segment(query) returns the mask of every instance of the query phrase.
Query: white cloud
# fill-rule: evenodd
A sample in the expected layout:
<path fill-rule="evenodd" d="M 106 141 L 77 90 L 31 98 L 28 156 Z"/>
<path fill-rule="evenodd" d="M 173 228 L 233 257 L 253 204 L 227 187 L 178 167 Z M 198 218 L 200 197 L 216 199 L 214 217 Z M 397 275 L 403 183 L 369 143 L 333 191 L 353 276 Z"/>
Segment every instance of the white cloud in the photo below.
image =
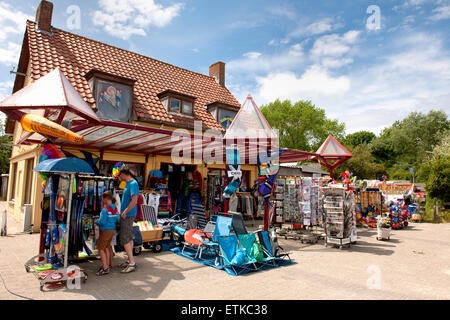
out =
<path fill-rule="evenodd" d="M 345 57 L 344 55 L 349 55 L 354 46 L 357 42 L 361 33 L 360 31 L 355 30 L 351 30 L 342 35 L 336 34 L 326 35 L 316 39 L 310 51 L 310 58 L 316 63 L 328 68 L 339 68 L 352 63 L 353 59 L 349 57 Z"/>
<path fill-rule="evenodd" d="M 20 11 L 15 10 L 8 4 L 4 2 L 0 2 L 0 41 L 4 41 L 11 35 L 23 34 L 26 24 L 26 19 L 35 20 L 31 16 L 24 13 Z"/>
<path fill-rule="evenodd" d="M 98 2 L 101 9 L 94 12 L 93 17 L 93 21 L 94 25 L 102 27 L 107 32 L 111 35 L 126 40 L 134 35 L 138 35 L 145 36 L 150 27 L 163 27 L 169 24 L 180 12 L 185 4 L 179 3 L 164 7 L 162 4 L 158 4 L 153 0 L 99 0 Z"/>
<path fill-rule="evenodd" d="M 369 130 L 378 133 L 385 127 L 405 117 L 412 111 L 427 112 L 432 109 L 442 109 L 450 115 L 450 51 L 445 48 L 445 39 L 430 34 L 405 32 L 402 36 L 390 39 L 389 53 L 384 53 L 365 64 L 356 65 L 346 72 L 332 72 L 336 64 L 348 64 L 353 62 L 352 49 L 320 49 L 321 59 L 304 61 L 300 67 L 293 66 L 282 71 L 269 70 L 264 74 L 256 76 L 256 84 L 243 83 L 243 88 L 233 81 L 237 96 L 242 99 L 248 93 L 252 93 L 258 106 L 279 99 L 290 99 L 291 101 L 310 100 L 319 107 L 325 109 L 327 116 L 345 123 L 347 133 L 363 130 Z M 359 33 L 347 33 L 328 38 L 327 44 L 333 44 L 337 38 L 347 46 L 358 43 Z M 308 54 L 318 49 L 313 46 Z"/>
<path fill-rule="evenodd" d="M 335 34 L 323 36 L 317 39 L 314 44 L 311 50 L 311 55 L 316 57 L 327 56 L 341 56 L 344 54 L 349 52 L 351 48 L 351 45 L 355 43 L 361 31 L 352 30 L 342 35 Z"/>
<path fill-rule="evenodd" d="M 268 11 L 272 14 L 278 16 L 285 17 L 291 20 L 295 19 L 296 17 L 295 11 L 291 8 L 280 6 L 276 7 L 272 7 L 268 8 Z"/>
<path fill-rule="evenodd" d="M 256 59 L 262 55 L 262 53 L 258 52 L 246 52 L 248 53 L 244 53 L 243 56 L 248 58 L 251 59 Z"/>
<path fill-rule="evenodd" d="M 34 20 L 34 18 L 20 11 L 16 10 L 10 5 L 4 2 L 0 2 L 0 63 L 9 64 L 18 62 L 20 53 L 21 45 L 13 41 L 21 41 L 24 33 L 27 19 Z"/>
<path fill-rule="evenodd" d="M 393 10 L 396 11 L 407 8 L 420 9 L 422 5 L 423 4 L 429 0 L 406 0 L 405 2 L 400 5 L 397 5 L 393 7 Z"/>
<path fill-rule="evenodd" d="M 270 55 L 265 55 L 259 52 L 248 52 L 243 54 L 243 58 L 241 58 L 227 62 L 227 70 L 232 73 L 241 73 L 252 72 L 260 74 L 260 73 L 269 72 L 277 70 L 286 70 L 297 66 L 303 62 L 304 58 L 303 48 L 302 48 L 301 44 L 294 44 L 288 48 L 288 50 Z"/>
<path fill-rule="evenodd" d="M 14 83 L 13 81 L 6 81 L 4 82 L 0 82 L 0 101 L 1 101 L 8 96 L 11 95 L 12 90 Z M 1 112 L 0 114 L 2 114 Z"/>
<path fill-rule="evenodd" d="M 333 18 L 328 17 L 314 22 L 306 26 L 301 26 L 296 29 L 289 34 L 290 37 L 297 37 L 312 36 L 330 32 L 337 30 L 342 27 L 343 27 L 343 23 L 335 22 Z"/>
<path fill-rule="evenodd" d="M 436 8 L 433 11 L 434 14 L 430 17 L 428 18 L 434 21 L 437 21 L 450 18 L 450 5 L 446 6 L 444 6 Z"/>
<path fill-rule="evenodd" d="M 276 99 L 289 99 L 293 101 L 297 101 L 303 99 L 313 100 L 320 96 L 338 96 L 348 91 L 351 86 L 349 77 L 344 76 L 334 77 L 329 74 L 327 70 L 317 65 L 313 65 L 308 69 L 299 77 L 294 73 L 290 72 L 275 73 L 271 73 L 265 77 L 258 77 L 257 81 L 259 88 L 257 96 L 261 98 L 266 102 L 273 101 Z"/>
<path fill-rule="evenodd" d="M 21 49 L 21 45 L 11 42 L 6 43 L 1 43 L 0 52 L 0 62 L 7 64 L 16 63 L 18 62 Z"/>

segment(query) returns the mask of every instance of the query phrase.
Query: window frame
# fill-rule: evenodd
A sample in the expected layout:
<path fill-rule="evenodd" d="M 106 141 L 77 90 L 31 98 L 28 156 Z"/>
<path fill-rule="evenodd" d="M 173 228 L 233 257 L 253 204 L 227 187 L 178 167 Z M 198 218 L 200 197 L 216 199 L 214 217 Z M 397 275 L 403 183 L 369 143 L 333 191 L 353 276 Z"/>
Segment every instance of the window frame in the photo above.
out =
<path fill-rule="evenodd" d="M 157 95 L 169 114 L 190 117 L 194 118 L 195 114 L 195 103 L 196 97 L 181 94 L 172 90 L 166 90 L 161 92 Z M 171 109 L 171 100 L 175 100 L 179 101 L 180 105 L 180 111 Z M 191 105 L 191 112 L 185 112 L 184 104 L 186 103 Z"/>
<path fill-rule="evenodd" d="M 130 88 L 129 107 L 128 115 L 128 119 L 127 123 L 132 123 L 133 119 L 133 115 L 134 91 L 134 84 L 137 80 L 127 78 L 104 72 L 96 69 L 92 69 L 84 76 L 87 81 L 92 93 L 94 97 L 95 102 L 97 111 L 98 111 L 98 102 L 97 100 L 100 86 L 98 81 L 108 82 L 108 83 L 124 86 Z M 113 121 L 119 121 L 118 119 Z"/>
<path fill-rule="evenodd" d="M 194 116 L 194 103 L 191 101 L 174 96 L 168 96 L 168 112 L 171 113 L 179 114 L 187 116 Z M 176 100 L 179 101 L 180 105 L 180 109 L 179 111 L 171 109 L 171 102 L 172 100 Z M 189 113 L 184 112 L 184 103 L 189 103 L 191 106 L 191 112 Z"/>

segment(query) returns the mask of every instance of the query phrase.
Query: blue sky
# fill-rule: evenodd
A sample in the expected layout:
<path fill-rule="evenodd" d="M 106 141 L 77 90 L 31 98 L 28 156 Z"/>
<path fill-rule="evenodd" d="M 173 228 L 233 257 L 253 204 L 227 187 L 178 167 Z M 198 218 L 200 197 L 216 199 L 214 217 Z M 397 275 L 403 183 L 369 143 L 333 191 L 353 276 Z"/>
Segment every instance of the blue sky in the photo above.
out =
<path fill-rule="evenodd" d="M 383 128 L 404 117 L 411 111 L 426 112 L 431 109 L 442 109 L 450 115 L 450 0 L 318 1 L 276 1 L 256 0 L 234 1 L 194 0 L 114 0 L 72 1 L 54 0 L 53 26 L 201 73 L 208 74 L 209 65 L 217 61 L 226 62 L 226 85 L 239 101 L 243 102 L 246 95 L 250 92 L 259 106 L 279 98 L 295 101 L 305 99 L 326 110 L 327 116 L 345 122 L 347 133 L 362 130 L 370 130 L 378 134 Z M 0 0 L 0 97 L 10 95 L 14 78 L 9 71 L 16 66 L 27 18 L 33 20 L 39 0 Z M 80 8 L 80 24 L 76 21 L 72 5 Z M 379 8 L 379 14 L 372 8 L 373 4 Z"/>

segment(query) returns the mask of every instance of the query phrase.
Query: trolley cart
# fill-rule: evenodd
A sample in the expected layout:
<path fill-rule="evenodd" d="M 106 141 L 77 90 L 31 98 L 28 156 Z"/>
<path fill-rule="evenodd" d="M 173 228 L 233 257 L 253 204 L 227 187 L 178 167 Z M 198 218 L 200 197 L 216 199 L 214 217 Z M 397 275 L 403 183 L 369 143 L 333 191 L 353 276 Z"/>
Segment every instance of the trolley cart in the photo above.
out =
<path fill-rule="evenodd" d="M 377 229 L 377 240 L 390 240 L 391 228 L 387 228 L 379 227 Z"/>
<path fill-rule="evenodd" d="M 301 241 L 301 243 L 309 243 L 314 244 L 318 242 L 318 237 L 316 235 L 312 234 L 303 234 L 300 239 Z"/>
<path fill-rule="evenodd" d="M 378 217 L 377 226 L 377 235 L 376 239 L 379 240 L 390 240 L 391 229 L 392 229 L 390 224 L 389 224 L 387 219 L 382 217 Z"/>
<path fill-rule="evenodd" d="M 133 226 L 133 255 L 137 255 L 141 254 L 143 245 L 143 241 L 142 238 L 141 233 L 138 226 Z M 116 244 L 114 247 L 115 252 L 121 252 L 125 249 L 121 246 L 120 241 L 120 229 L 116 236 Z"/>
<path fill-rule="evenodd" d="M 326 237 L 325 242 L 325 247 L 329 246 L 327 245 L 329 244 L 333 245 L 339 248 L 339 249 L 343 249 L 344 245 L 345 246 L 351 247 L 351 238 L 342 238 Z"/>
<path fill-rule="evenodd" d="M 158 225 L 154 225 L 152 230 L 144 231 L 140 231 L 143 245 L 144 248 L 152 250 L 155 253 L 161 252 L 162 250 L 163 231 L 163 227 Z"/>
<path fill-rule="evenodd" d="M 44 267 L 50 265 L 47 259 L 47 254 L 40 254 L 33 257 L 26 262 L 24 266 L 27 273 L 33 273 L 40 282 L 40 290 L 44 291 L 45 284 L 50 283 L 64 283 L 68 281 L 77 281 L 78 278 L 84 283 L 86 282 L 88 277 L 86 273 L 79 266 L 73 265 L 68 266 L 57 269 L 50 268 L 44 271 L 39 271 L 39 268 L 45 269 Z"/>

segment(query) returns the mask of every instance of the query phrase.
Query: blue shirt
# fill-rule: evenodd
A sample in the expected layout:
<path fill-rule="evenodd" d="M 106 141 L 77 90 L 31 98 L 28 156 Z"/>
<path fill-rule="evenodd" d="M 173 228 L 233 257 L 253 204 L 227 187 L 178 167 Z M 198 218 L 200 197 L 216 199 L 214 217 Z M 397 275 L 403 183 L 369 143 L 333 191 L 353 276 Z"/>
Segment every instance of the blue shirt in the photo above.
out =
<path fill-rule="evenodd" d="M 133 194 L 134 195 L 138 196 L 139 194 L 139 186 L 136 180 L 133 179 L 127 183 L 123 192 L 121 202 L 121 215 L 130 203 L 132 199 Z M 126 217 L 133 217 L 137 215 L 137 202 L 136 205 L 127 213 Z"/>
<path fill-rule="evenodd" d="M 104 231 L 111 230 L 115 230 L 116 228 L 116 224 L 119 216 L 118 211 L 116 215 L 111 213 L 105 208 L 103 208 L 100 215 L 100 219 L 95 222 L 99 225 L 99 229 Z M 112 204 L 107 205 L 109 206 L 114 210 L 116 210 L 116 205 Z"/>

